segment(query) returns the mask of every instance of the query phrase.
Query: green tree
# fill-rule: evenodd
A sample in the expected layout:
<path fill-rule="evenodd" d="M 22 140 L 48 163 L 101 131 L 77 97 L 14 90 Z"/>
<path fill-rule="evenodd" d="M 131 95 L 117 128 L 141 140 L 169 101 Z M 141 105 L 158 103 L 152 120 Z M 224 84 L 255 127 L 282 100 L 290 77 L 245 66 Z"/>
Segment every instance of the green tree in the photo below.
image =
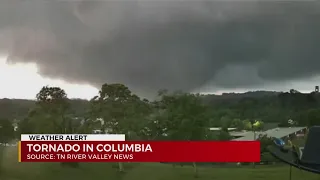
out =
<path fill-rule="evenodd" d="M 231 127 L 232 125 L 232 121 L 233 121 L 230 117 L 226 116 L 224 116 L 220 119 L 220 123 L 222 128 L 227 129 Z"/>
<path fill-rule="evenodd" d="M 26 131 L 31 131 L 31 129 L 34 133 L 59 134 L 69 134 L 74 133 L 75 129 L 74 128 L 74 124 L 72 116 L 70 116 L 70 108 L 69 101 L 66 94 L 64 90 L 58 87 L 54 87 L 44 86 L 36 96 L 37 99 L 35 108 L 29 112 L 28 117 L 24 123 L 22 128 Z M 61 163 L 62 166 L 77 167 L 80 165 L 77 163 Z M 31 124 L 34 127 L 30 128 Z"/>
<path fill-rule="evenodd" d="M 97 125 L 96 124 L 98 123 L 89 118 L 86 118 L 82 120 L 82 124 L 80 124 L 80 126 L 78 128 L 78 132 L 80 133 L 87 134 L 91 134 Z"/>
<path fill-rule="evenodd" d="M 34 133 L 72 133 L 71 129 L 70 118 L 68 115 L 70 109 L 67 97 L 65 91 L 58 87 L 52 87 L 44 86 L 37 95 L 36 105 L 34 109 L 30 111 L 28 115 L 28 119 L 25 123 L 27 122 L 32 124 Z"/>
<path fill-rule="evenodd" d="M 24 134 L 30 134 L 35 133 L 35 126 L 32 121 L 31 121 L 29 117 L 25 117 L 27 118 L 22 119 L 18 124 L 17 134 L 19 135 Z"/>
<path fill-rule="evenodd" d="M 307 118 L 306 120 L 307 124 L 309 127 L 313 126 L 320 125 L 320 109 L 316 108 L 318 109 L 311 109 L 306 112 L 306 118 Z"/>
<path fill-rule="evenodd" d="M 239 119 L 233 119 L 231 122 L 231 123 L 230 127 L 235 128 L 237 128 L 237 130 L 243 130 L 245 126 L 243 122 L 244 121 L 242 121 Z"/>
<path fill-rule="evenodd" d="M 199 94 L 192 94 L 186 93 L 179 92 L 171 94 L 165 93 L 160 94 L 160 99 L 158 102 L 160 109 L 163 111 L 161 115 L 166 118 L 162 118 L 165 129 L 165 133 L 168 139 L 175 140 L 203 140 L 207 139 L 212 136 L 208 128 L 210 116 L 209 118 L 208 113 L 208 107 L 204 105 L 200 98 Z M 198 173 L 197 166 L 195 162 L 193 162 L 194 172 L 194 176 L 198 178 Z"/>
<path fill-rule="evenodd" d="M 254 130 L 255 131 L 262 131 L 264 128 L 264 122 L 257 120 L 253 122 L 252 127 Z"/>
<path fill-rule="evenodd" d="M 0 176 L 2 175 L 2 171 L 3 157 L 3 152 L 5 144 L 8 143 L 15 138 L 14 128 L 11 121 L 7 119 L 0 119 Z"/>
<path fill-rule="evenodd" d="M 141 130 L 141 125 L 144 124 L 144 117 L 151 111 L 149 107 L 149 103 L 145 100 L 141 100 L 138 96 L 132 93 L 129 88 L 122 84 L 103 84 L 100 91 L 99 90 L 99 95 L 94 97 L 91 101 L 91 111 L 90 109 L 91 118 L 94 119 L 101 118 L 103 122 L 101 128 L 103 132 L 107 129 L 109 132 L 121 134 L 126 134 L 127 137 L 136 138 Z M 124 171 L 123 163 L 119 163 L 119 171 L 122 172 Z"/>
<path fill-rule="evenodd" d="M 14 139 L 15 137 L 14 128 L 11 121 L 7 119 L 0 119 L 0 143 L 7 143 Z"/>
<path fill-rule="evenodd" d="M 260 121 L 255 120 L 253 119 L 248 120 L 250 121 L 251 130 L 253 133 L 253 140 L 259 139 L 258 138 L 256 134 L 256 131 L 262 130 L 263 126 L 262 122 Z M 252 164 L 255 169 L 255 163 L 252 163 Z"/>
<path fill-rule="evenodd" d="M 273 144 L 273 138 L 269 137 L 265 135 L 264 135 L 259 138 L 259 139 L 261 147 L 260 150 L 261 148 L 261 153 L 263 153 L 268 152 L 267 147 Z"/>
<path fill-rule="evenodd" d="M 229 140 L 232 138 L 228 131 L 224 130 L 221 130 L 219 131 L 218 140 L 224 141 Z"/>
<path fill-rule="evenodd" d="M 244 120 L 243 122 L 244 130 L 251 131 L 252 129 L 252 125 L 250 121 L 248 120 Z"/>

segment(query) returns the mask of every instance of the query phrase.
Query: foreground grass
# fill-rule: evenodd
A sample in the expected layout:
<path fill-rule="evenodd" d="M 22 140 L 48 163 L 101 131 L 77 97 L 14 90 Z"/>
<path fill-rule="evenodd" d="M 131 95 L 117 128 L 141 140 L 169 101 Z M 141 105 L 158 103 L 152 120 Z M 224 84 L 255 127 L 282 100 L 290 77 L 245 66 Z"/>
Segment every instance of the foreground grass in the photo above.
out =
<path fill-rule="evenodd" d="M 167 165 L 158 163 L 126 163 L 126 173 L 120 175 L 114 167 L 115 163 L 81 163 L 80 168 L 76 169 L 70 168 L 63 168 L 57 163 L 18 163 L 15 149 L 6 149 L 5 156 L 3 163 L 5 174 L 0 179 L 3 180 L 109 180 L 181 180 L 194 180 L 192 167 L 186 166 L 183 167 Z M 285 180 L 289 179 L 289 166 L 258 166 L 254 169 L 250 167 L 231 168 L 213 167 L 199 168 L 200 179 L 203 180 L 278 180 Z M 320 176 L 318 175 L 298 170 L 294 168 L 292 170 L 292 180 L 301 180 L 305 179 L 312 180 L 320 180 Z"/>

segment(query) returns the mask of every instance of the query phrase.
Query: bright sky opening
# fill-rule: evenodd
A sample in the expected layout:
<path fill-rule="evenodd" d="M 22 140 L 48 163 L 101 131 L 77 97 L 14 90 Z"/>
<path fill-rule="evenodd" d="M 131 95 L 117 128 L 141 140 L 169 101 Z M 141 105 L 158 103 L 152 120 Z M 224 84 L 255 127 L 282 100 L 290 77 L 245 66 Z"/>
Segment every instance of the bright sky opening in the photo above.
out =
<path fill-rule="evenodd" d="M 90 99 L 96 95 L 97 95 L 98 91 L 97 89 L 91 86 L 87 85 L 72 84 L 65 82 L 61 80 L 55 80 L 41 77 L 38 73 L 38 69 L 36 64 L 16 64 L 10 65 L 6 63 L 6 57 L 1 55 L 0 60 L 0 98 L 26 99 L 35 99 L 36 95 L 40 90 L 44 86 L 57 86 L 65 90 L 69 98 L 73 98 Z"/>

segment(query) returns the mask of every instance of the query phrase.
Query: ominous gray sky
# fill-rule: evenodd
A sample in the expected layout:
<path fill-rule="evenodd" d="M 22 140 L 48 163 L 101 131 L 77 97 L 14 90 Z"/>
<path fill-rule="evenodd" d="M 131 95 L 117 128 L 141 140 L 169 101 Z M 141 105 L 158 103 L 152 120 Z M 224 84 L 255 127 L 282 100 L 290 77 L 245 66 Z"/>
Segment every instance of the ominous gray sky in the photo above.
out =
<path fill-rule="evenodd" d="M 236 1 L 190 1 L 178 0 L 174 1 L 166 0 L 124 0 L 112 1 L 74 0 L 67 1 L 55 0 L 0 0 L 0 53 L 9 55 L 8 62 L 35 62 L 39 66 L 41 75 L 45 77 L 60 78 L 70 82 L 83 83 L 88 83 L 98 87 L 105 82 L 112 83 L 117 82 L 124 83 L 140 94 L 147 94 L 155 92 L 159 89 L 182 90 L 190 91 L 205 86 L 215 89 L 232 88 L 249 88 L 263 85 L 313 77 L 320 74 L 320 2 L 314 2 Z"/>

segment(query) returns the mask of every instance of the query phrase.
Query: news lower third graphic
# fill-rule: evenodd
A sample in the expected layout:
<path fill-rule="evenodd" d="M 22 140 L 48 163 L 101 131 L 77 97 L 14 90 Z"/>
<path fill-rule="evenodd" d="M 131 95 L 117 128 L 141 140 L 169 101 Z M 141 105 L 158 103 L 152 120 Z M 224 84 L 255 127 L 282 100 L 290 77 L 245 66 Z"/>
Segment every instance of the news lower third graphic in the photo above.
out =
<path fill-rule="evenodd" d="M 260 162 L 260 141 L 125 141 L 125 134 L 23 134 L 18 145 L 19 151 L 19 162 Z"/>

